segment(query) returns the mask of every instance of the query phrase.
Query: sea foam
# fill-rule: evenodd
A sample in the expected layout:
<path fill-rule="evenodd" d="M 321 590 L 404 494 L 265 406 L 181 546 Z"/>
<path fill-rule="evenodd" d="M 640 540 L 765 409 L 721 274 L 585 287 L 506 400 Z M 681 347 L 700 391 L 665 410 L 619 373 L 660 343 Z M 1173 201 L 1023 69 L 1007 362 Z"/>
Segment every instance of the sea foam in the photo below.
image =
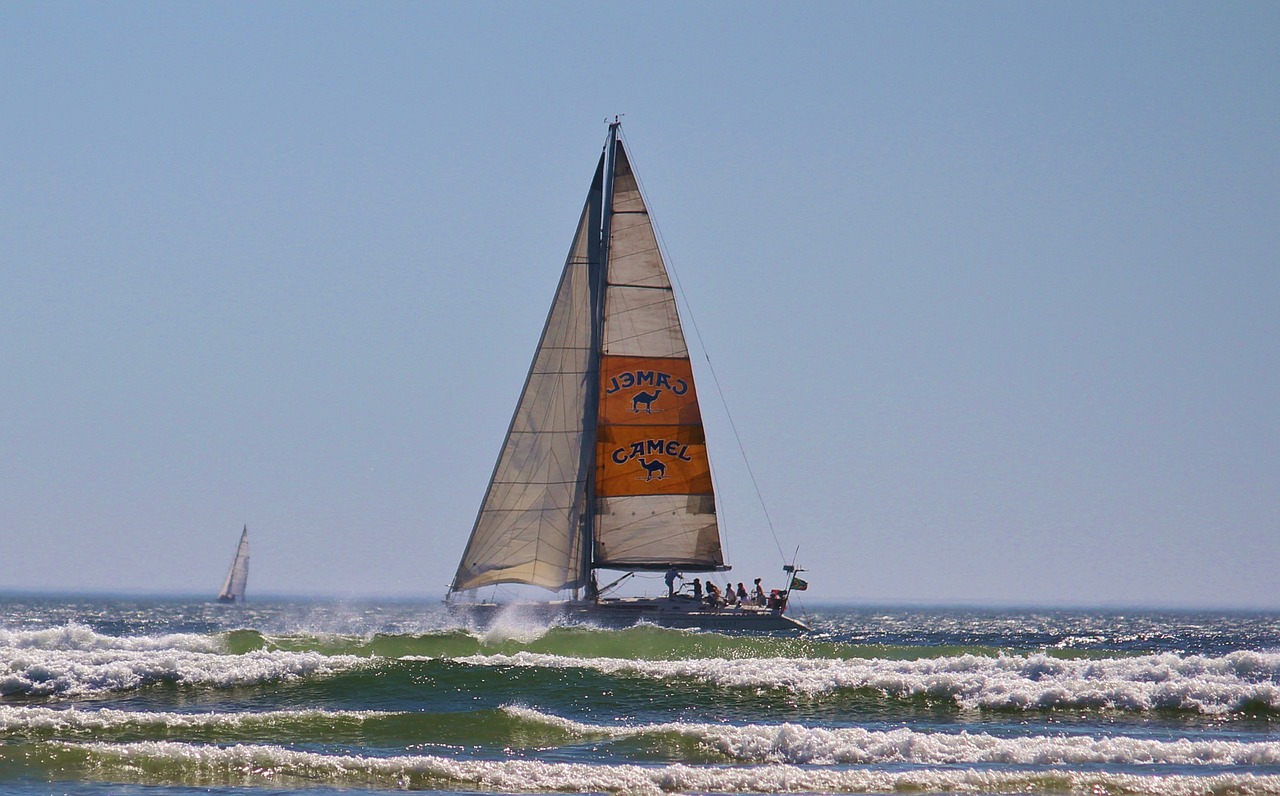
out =
<path fill-rule="evenodd" d="M 91 734 L 114 730 L 239 730 L 247 728 L 278 728 L 284 725 L 309 725 L 323 722 L 328 727 L 344 724 L 358 726 L 371 719 L 397 715 L 389 712 L 373 711 L 291 710 L 184 713 L 169 711 L 130 711 L 107 708 L 92 710 L 74 708 L 58 709 L 45 707 L 0 705 L 0 732 L 12 737 L 23 735 L 47 736 L 56 735 Z"/>
<path fill-rule="evenodd" d="M 272 745 L 216 746 L 159 741 L 124 744 L 47 744 L 46 765 L 58 765 L 64 772 L 78 764 L 119 782 L 182 782 L 199 785 L 326 784 L 339 786 L 453 789 L 460 788 L 507 792 L 584 792 L 635 793 L 693 792 L 750 793 L 850 793 L 911 791 L 935 793 L 1035 791 L 1088 793 L 1119 792 L 1138 794 L 1280 794 L 1280 776 L 1229 773 L 1160 775 L 1101 771 L 1018 771 L 975 768 L 930 767 L 895 770 L 811 768 L 787 764 L 716 766 L 678 764 L 659 766 L 561 763 L 526 760 L 462 760 L 433 756 L 374 757 L 303 752 Z M 27 758 L 40 753 L 27 749 Z"/>
<path fill-rule="evenodd" d="M 793 723 L 735 725 L 678 722 L 632 726 L 583 723 L 520 706 L 509 706 L 502 709 L 527 721 L 545 723 L 567 733 L 584 737 L 631 737 L 662 734 L 677 734 L 690 737 L 732 759 L 744 762 L 805 764 L 810 765 L 909 763 L 927 765 L 984 764 L 1057 765 L 1101 764 L 1182 765 L 1280 765 L 1280 741 L 1246 742 L 1183 739 L 1167 741 L 1111 735 L 1100 737 L 1085 735 L 1035 735 L 1019 737 L 1000 737 L 984 733 L 921 732 L 905 728 L 881 731 L 858 728 L 816 728 Z"/>
<path fill-rule="evenodd" d="M 329 656 L 314 652 L 255 651 L 240 655 L 217 654 L 173 647 L 153 648 L 122 647 L 79 649 L 0 646 L 0 695 L 79 696 L 103 692 L 128 690 L 158 683 L 228 687 L 330 674 L 371 664 L 369 659 L 355 656 Z"/>
<path fill-rule="evenodd" d="M 88 626 L 75 622 L 60 626 L 36 630 L 0 629 L 0 649 L 27 649 L 79 651 L 102 650 L 125 650 L 136 651 L 159 650 L 182 650 L 213 653 L 223 651 L 225 647 L 222 637 L 188 633 L 147 636 L 113 636 L 98 633 Z"/>
<path fill-rule="evenodd" d="M 607 725 L 578 722 L 525 707 L 507 706 L 501 710 L 519 721 L 550 726 L 572 738 L 622 739 L 675 734 L 688 737 L 736 762 L 805 765 L 1004 765 L 1280 766 L 1280 741 L 1249 742 L 1181 739 L 1170 741 L 1114 735 L 1037 735 L 1002 737 L 984 733 L 921 732 L 907 728 L 884 730 L 810 727 L 795 723 L 734 725 L 680 722 L 632 725 Z M 342 727 L 355 731 L 371 720 L 410 715 L 379 711 L 282 710 L 276 711 L 194 713 L 65 709 L 0 705 L 0 731 L 10 738 L 87 736 L 110 731 L 192 732 L 283 731 L 306 733 L 308 727 L 323 727 L 326 734 Z"/>

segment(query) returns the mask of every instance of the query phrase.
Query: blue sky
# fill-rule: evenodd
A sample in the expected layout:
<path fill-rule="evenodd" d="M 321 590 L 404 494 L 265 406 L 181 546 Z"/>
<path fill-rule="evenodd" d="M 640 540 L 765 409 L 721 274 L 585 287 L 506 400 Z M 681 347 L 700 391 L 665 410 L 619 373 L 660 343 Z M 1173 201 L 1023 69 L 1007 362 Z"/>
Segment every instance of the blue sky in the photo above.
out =
<path fill-rule="evenodd" d="M 7 562 L 0 589 L 215 593 L 245 522 L 253 539 L 252 593 L 441 596 L 459 558 L 522 382 L 607 128 L 617 113 L 661 235 L 783 549 L 811 567 L 812 600 L 1280 608 L 1280 257 L 1280 7 L 1273 3 L 6 3 L 0 14 L 0 538 Z M 779 553 L 726 419 L 713 405 L 706 410 L 733 578 L 778 577 Z M 704 359 L 694 359 L 704 399 L 715 394 Z"/>

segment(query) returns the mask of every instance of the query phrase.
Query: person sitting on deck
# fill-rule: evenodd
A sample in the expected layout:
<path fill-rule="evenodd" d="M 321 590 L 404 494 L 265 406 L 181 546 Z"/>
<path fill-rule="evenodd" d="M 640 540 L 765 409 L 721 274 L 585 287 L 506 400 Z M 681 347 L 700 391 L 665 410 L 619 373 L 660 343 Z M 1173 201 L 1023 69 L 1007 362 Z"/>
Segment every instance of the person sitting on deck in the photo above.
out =
<path fill-rule="evenodd" d="M 738 604 L 745 605 L 749 604 L 749 597 L 743 583 L 739 582 L 737 585 L 736 593 Z"/>
<path fill-rule="evenodd" d="M 694 578 L 692 585 L 693 596 L 695 600 L 701 602 L 703 598 L 703 591 L 700 579 L 698 578 Z"/>
<path fill-rule="evenodd" d="M 767 605 L 766 596 L 761 584 L 762 578 L 756 578 L 754 582 L 754 601 L 756 605 L 763 606 Z"/>
<path fill-rule="evenodd" d="M 675 581 L 683 578 L 674 566 L 667 571 L 665 578 L 665 582 L 668 588 L 668 599 L 675 599 Z"/>
<path fill-rule="evenodd" d="M 735 591 L 731 582 L 727 584 L 723 593 L 724 599 L 726 605 L 735 605 L 737 601 Z"/>
<path fill-rule="evenodd" d="M 718 608 L 722 602 L 719 588 L 713 582 L 708 581 L 706 585 L 706 596 L 704 601 L 710 606 L 714 608 Z"/>

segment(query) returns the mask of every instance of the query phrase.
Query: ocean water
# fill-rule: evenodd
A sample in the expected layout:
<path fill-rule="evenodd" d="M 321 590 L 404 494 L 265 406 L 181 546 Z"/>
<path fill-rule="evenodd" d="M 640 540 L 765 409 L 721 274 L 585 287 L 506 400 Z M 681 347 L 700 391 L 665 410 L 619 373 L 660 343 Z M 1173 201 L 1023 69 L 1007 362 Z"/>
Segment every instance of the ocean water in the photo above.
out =
<path fill-rule="evenodd" d="M 625 630 L 541 625 L 513 608 L 487 630 L 465 627 L 434 604 L 255 601 L 241 607 L 162 599 L 55 598 L 0 597 L 0 792 L 23 794 L 343 794 L 420 790 L 444 793 L 1039 793 L 1280 794 L 1280 614 L 946 610 L 820 606 L 807 611 L 815 632 L 799 638 L 743 637 L 642 626 Z"/>

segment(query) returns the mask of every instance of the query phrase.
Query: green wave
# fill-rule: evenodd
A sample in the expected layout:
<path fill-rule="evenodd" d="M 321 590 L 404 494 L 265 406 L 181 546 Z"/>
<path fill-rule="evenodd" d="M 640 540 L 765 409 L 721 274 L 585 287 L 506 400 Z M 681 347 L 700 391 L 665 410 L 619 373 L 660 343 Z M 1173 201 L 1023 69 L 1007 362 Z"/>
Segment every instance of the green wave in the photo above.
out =
<path fill-rule="evenodd" d="M 607 738 L 607 732 L 594 733 L 577 725 L 499 708 L 456 712 L 401 712 L 309 710 L 289 710 L 203 713 L 67 709 L 0 706 L 0 736 L 6 743 L 50 741 L 109 741 L 117 744 L 150 741 L 227 744 L 260 743 L 285 743 L 317 747 L 350 746 L 401 749 L 411 746 L 529 749 L 553 747 L 588 738 Z"/>
<path fill-rule="evenodd" d="M 606 719 L 586 723 L 523 707 L 506 705 L 495 708 L 441 712 L 396 712 L 320 710 L 289 710 L 199 713 L 160 711 L 91 710 L 0 706 L 0 748 L 24 748 L 53 742 L 131 744 L 154 742 L 219 745 L 270 744 L 334 753 L 352 748 L 387 754 L 406 752 L 501 757 L 524 752 L 533 753 L 588 744 L 596 755 L 607 749 L 610 756 L 633 761 L 722 763 L 741 762 L 741 757 L 707 742 L 707 727 L 722 728 L 718 722 L 703 724 L 623 724 Z"/>
<path fill-rule="evenodd" d="M 1270 685 L 1249 673 L 1250 661 L 1120 658 L 1098 662 L 1061 662 L 1047 654 L 1026 657 L 964 654 L 938 658 L 901 659 L 849 655 L 842 658 L 748 657 L 738 639 L 719 637 L 692 639 L 700 647 L 684 647 L 685 656 L 610 657 L 618 633 L 614 631 L 571 631 L 563 637 L 545 640 L 551 648 L 578 647 L 598 632 L 606 643 L 594 654 L 564 655 L 527 649 L 541 642 L 501 642 L 498 646 L 516 644 L 515 652 L 494 652 L 492 643 L 482 654 L 456 657 L 355 655 L 351 640 L 310 637 L 303 642 L 341 647 L 344 667 L 311 666 L 311 671 L 283 677 L 270 649 L 247 652 L 243 672 L 234 666 L 241 656 L 204 656 L 192 664 L 206 667 L 177 682 L 144 678 L 131 690 L 137 706 L 156 710 L 185 709 L 197 703 L 218 711 L 251 704 L 257 709 L 306 709 L 318 706 L 347 711 L 464 711 L 520 703 L 574 715 L 653 716 L 662 711 L 750 720 L 765 713 L 791 720 L 808 715 L 836 718 L 856 714 L 870 720 L 892 720 L 895 714 L 940 718 L 968 710 L 1013 713 L 1056 711 L 1164 713 L 1170 715 L 1272 716 L 1280 712 Z M 243 630 L 235 639 L 242 646 L 275 646 L 276 640 Z M 137 665 L 169 677 L 170 663 L 160 654 Z M 420 653 L 422 636 L 386 637 Z M 322 652 L 290 652 L 279 655 L 308 655 L 323 662 L 331 658 Z M 653 636 L 668 642 L 682 634 L 659 630 Z M 740 657 L 715 647 L 727 640 Z M 483 641 L 467 637 L 468 649 Z M 377 646 L 380 638 L 358 642 Z"/>
<path fill-rule="evenodd" d="M 860 767 L 799 766 L 788 764 L 740 765 L 639 765 L 628 763 L 567 763 L 525 759 L 483 760 L 424 755 L 373 756 L 349 754 L 325 754 L 270 745 L 213 746 L 163 742 L 131 744 L 34 744 L 24 748 L 0 747 L 0 777 L 12 777 L 19 757 L 28 778 L 199 787 L 327 786 L 355 788 L 462 790 L 523 793 L 574 792 L 653 794 L 690 792 L 755 793 L 936 793 L 977 792 L 1157 794 L 1182 795 L 1280 794 L 1280 776 L 1224 771 L 1202 774 L 1163 774 L 1051 768 L 1028 770 L 999 770 L 976 766 Z"/>
<path fill-rule="evenodd" d="M 965 654 L 994 656 L 1010 650 L 991 647 L 858 645 L 799 637 L 741 636 L 643 626 L 618 630 L 578 626 L 536 628 L 518 637 L 456 629 L 418 634 L 377 634 L 370 636 L 347 636 L 332 634 L 266 634 L 256 630 L 238 630 L 225 634 L 224 642 L 229 653 L 242 654 L 259 650 L 273 650 L 359 656 L 451 658 L 475 655 L 510 654 L 529 652 L 579 658 L 625 658 L 637 660 L 663 660 L 771 658 L 810 658 L 831 659 L 874 658 L 905 660 L 947 657 Z M 1072 657 L 1076 653 L 1064 652 L 1061 657 Z"/>

